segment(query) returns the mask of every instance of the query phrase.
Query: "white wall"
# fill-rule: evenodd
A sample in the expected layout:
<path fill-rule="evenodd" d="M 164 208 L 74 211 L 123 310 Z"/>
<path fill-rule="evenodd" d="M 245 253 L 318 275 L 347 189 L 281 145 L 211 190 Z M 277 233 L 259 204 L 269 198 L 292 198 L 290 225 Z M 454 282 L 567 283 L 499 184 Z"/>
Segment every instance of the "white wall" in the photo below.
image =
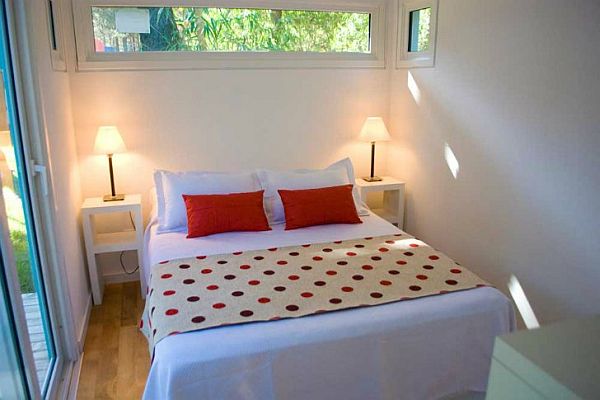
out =
<path fill-rule="evenodd" d="M 598 236 L 600 229 L 600 68 L 600 1 L 441 0 L 439 8 L 437 60 L 435 68 L 394 71 L 391 84 L 391 130 L 395 141 L 388 154 L 388 171 L 408 182 L 407 229 L 443 251 L 503 289 L 511 272 L 519 278 L 536 311 L 544 322 L 580 314 L 600 313 L 600 248 Z M 444 143 L 450 144 L 460 164 L 458 179 L 453 178 L 444 159 Z M 413 95 L 408 87 L 409 72 L 421 93 Z"/>
<path fill-rule="evenodd" d="M 81 190 L 72 113 L 69 77 L 67 73 L 54 71 L 51 64 L 45 2 L 30 3 L 28 14 L 30 25 L 40 27 L 29 31 L 35 41 L 36 47 L 33 51 L 35 59 L 35 68 L 38 76 L 39 94 L 41 101 L 45 132 L 43 132 L 49 153 L 51 182 L 53 188 L 58 235 L 57 240 L 59 256 L 65 267 L 70 295 L 72 314 L 75 323 L 76 335 L 81 333 L 85 323 L 86 307 L 89 303 L 90 293 L 86 268 L 84 263 L 79 220 L 79 211 L 81 204 Z"/>

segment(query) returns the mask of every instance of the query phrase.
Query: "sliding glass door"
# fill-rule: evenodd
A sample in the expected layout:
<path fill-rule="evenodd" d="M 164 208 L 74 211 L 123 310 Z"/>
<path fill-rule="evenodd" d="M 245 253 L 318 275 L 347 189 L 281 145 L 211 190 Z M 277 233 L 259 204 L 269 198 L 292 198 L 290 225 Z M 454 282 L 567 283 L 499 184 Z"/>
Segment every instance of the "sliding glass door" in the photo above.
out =
<path fill-rule="evenodd" d="M 40 263 L 40 254 L 37 240 L 29 180 L 30 167 L 24 146 L 15 89 L 15 78 L 9 43 L 9 31 L 7 27 L 6 3 L 0 0 L 0 194 L 0 323 L 2 330 L 0 337 L 0 398 L 38 398 L 45 397 L 52 381 L 57 359 L 57 344 L 48 304 L 48 295 Z"/>

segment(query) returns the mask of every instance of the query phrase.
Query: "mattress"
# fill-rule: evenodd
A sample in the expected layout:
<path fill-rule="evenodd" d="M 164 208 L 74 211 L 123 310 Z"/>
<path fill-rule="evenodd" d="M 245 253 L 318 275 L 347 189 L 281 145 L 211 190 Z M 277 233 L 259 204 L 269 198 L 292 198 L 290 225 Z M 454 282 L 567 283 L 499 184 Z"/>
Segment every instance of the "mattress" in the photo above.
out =
<path fill-rule="evenodd" d="M 157 344 L 144 395 L 145 399 L 384 399 L 436 399 L 465 390 L 485 390 L 495 336 L 514 330 L 514 315 L 510 301 L 495 288 L 486 287 L 413 300 L 276 321 L 251 323 L 190 332 L 165 338 Z M 194 239 L 185 239 L 185 233 L 177 232 L 157 235 L 155 222 L 147 227 L 143 274 L 148 279 L 152 266 L 163 260 L 311 243 L 318 243 L 398 233 L 402 231 L 372 213 L 362 218 L 363 225 L 330 225 L 287 231 L 280 225 L 266 232 L 229 233 Z"/>

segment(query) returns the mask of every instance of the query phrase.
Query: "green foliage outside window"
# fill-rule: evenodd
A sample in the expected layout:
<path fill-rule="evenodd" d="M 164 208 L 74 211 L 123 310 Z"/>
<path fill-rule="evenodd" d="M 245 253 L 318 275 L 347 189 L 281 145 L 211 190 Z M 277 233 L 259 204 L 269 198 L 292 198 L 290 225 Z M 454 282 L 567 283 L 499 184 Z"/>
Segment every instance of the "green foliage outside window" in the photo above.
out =
<path fill-rule="evenodd" d="M 117 31 L 115 19 L 118 7 L 92 7 L 96 51 L 130 52 L 151 51 L 160 51 L 265 52 L 273 51 L 284 52 L 345 52 L 368 53 L 370 49 L 370 15 L 366 13 L 299 10 L 238 9 L 232 8 L 151 7 L 147 8 L 150 15 L 150 33 L 121 33 Z"/>

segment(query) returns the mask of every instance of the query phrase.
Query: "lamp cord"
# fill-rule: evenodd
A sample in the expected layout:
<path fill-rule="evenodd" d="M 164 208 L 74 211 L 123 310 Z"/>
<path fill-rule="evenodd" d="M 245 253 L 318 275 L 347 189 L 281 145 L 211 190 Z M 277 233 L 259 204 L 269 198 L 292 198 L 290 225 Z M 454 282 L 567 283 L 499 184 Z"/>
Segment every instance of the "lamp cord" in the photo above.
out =
<path fill-rule="evenodd" d="M 125 251 L 121 251 L 120 254 L 119 260 L 120 260 L 121 267 L 125 274 L 130 275 L 134 274 L 135 273 L 139 270 L 139 264 L 137 265 L 133 271 L 127 271 L 123 261 L 123 258 Z M 137 229 L 130 211 L 129 213 L 128 213 L 131 224 L 135 232 L 135 230 Z"/>

